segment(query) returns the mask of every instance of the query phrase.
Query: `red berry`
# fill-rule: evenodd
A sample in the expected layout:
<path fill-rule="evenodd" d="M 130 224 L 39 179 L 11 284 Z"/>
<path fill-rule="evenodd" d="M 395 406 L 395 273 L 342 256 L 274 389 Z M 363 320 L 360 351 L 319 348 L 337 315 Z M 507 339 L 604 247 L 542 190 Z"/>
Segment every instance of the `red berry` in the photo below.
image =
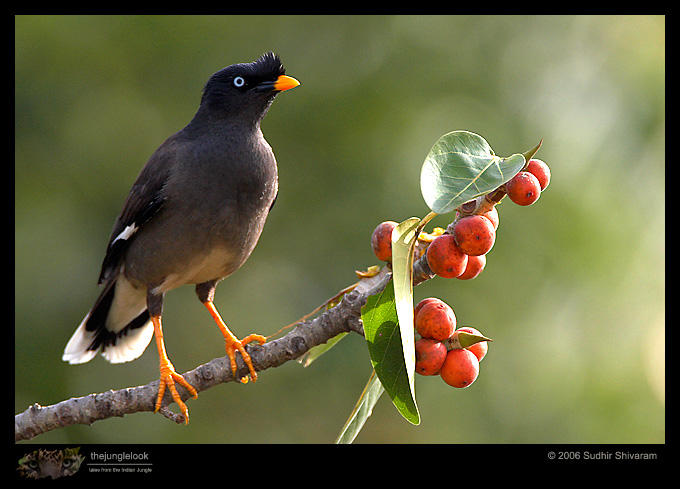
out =
<path fill-rule="evenodd" d="M 427 253 L 427 260 L 431 270 L 437 275 L 444 278 L 454 278 L 462 274 L 465 270 L 468 258 L 466 254 L 462 252 L 456 244 L 455 239 L 452 235 L 445 234 L 438 237 L 428 246 Z"/>
<path fill-rule="evenodd" d="M 527 167 L 526 171 L 534 175 L 538 180 L 541 186 L 541 190 L 545 190 L 545 188 L 549 185 L 551 174 L 548 165 L 541 160 L 537 159 L 531 159 Z"/>
<path fill-rule="evenodd" d="M 378 225 L 373 232 L 371 241 L 374 253 L 379 260 L 386 261 L 390 261 L 392 257 L 392 252 L 391 237 L 393 229 L 396 227 L 397 223 L 393 221 L 385 221 Z"/>
<path fill-rule="evenodd" d="M 415 342 L 415 371 L 420 374 L 426 376 L 437 375 L 447 356 L 447 350 L 444 344 L 434 339 L 426 338 L 422 338 Z"/>
<path fill-rule="evenodd" d="M 430 338 L 442 341 L 450 338 L 455 330 L 456 324 L 456 318 L 452 309 L 445 303 L 431 302 L 424 305 L 420 310 L 415 318 L 415 328 L 422 338 Z"/>
<path fill-rule="evenodd" d="M 471 351 L 461 348 L 449 350 L 445 361 L 440 370 L 439 374 L 446 383 L 457 388 L 465 388 L 472 384 L 476 379 L 479 373 L 479 362 L 477 358 Z"/>
<path fill-rule="evenodd" d="M 466 348 L 474 354 L 480 362 L 484 358 L 488 351 L 488 341 L 482 341 Z M 455 331 L 464 331 L 469 333 L 478 335 L 483 336 L 477 329 L 470 327 L 461 327 Z"/>
<path fill-rule="evenodd" d="M 474 256 L 470 255 L 468 258 L 467 265 L 465 271 L 460 276 L 456 277 L 461 280 L 469 280 L 474 278 L 478 276 L 483 270 L 485 266 L 486 262 L 486 255 Z"/>
<path fill-rule="evenodd" d="M 483 214 L 483 216 L 487 218 L 492 224 L 495 232 L 498 228 L 499 224 L 499 217 L 497 209 L 494 207 L 490 210 Z"/>
<path fill-rule="evenodd" d="M 495 241 L 495 231 L 490 220 L 480 215 L 474 215 L 463 217 L 454 224 L 453 234 L 456 243 L 461 251 L 468 255 L 477 256 L 486 254 L 492 248 Z"/>
<path fill-rule="evenodd" d="M 532 173 L 526 172 L 523 171 L 514 176 L 505 186 L 508 197 L 516 204 L 523 206 L 527 206 L 532 204 L 537 201 L 540 196 L 541 188 L 539 181 Z"/>
<path fill-rule="evenodd" d="M 443 301 L 437 298 L 433 297 L 429 297 L 422 300 L 418 303 L 414 309 L 414 321 L 418 314 L 421 309 L 427 304 L 432 302 L 435 303 L 440 303 L 445 305 L 447 304 Z"/>

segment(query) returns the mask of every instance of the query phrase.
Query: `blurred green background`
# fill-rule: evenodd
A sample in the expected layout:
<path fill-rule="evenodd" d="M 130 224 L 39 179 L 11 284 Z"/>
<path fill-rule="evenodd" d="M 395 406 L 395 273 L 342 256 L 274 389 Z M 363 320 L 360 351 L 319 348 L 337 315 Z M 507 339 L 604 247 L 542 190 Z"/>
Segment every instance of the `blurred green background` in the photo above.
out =
<path fill-rule="evenodd" d="M 499 207 L 500 229 L 485 272 L 472 282 L 436 279 L 415 288 L 415 300 L 435 295 L 453 306 L 460 324 L 473 326 L 494 339 L 475 385 L 463 390 L 449 388 L 438 378 L 417 377 L 416 390 L 422 425 L 410 426 L 383 395 L 356 443 L 665 443 L 665 17 L 352 16 L 286 17 L 154 16 L 20 16 L 15 18 L 15 414 L 36 402 L 45 405 L 96 392 L 144 384 L 158 378 L 158 357 L 153 341 L 138 361 L 112 366 L 99 356 L 88 364 L 71 366 L 61 361 L 63 347 L 98 295 L 97 279 L 112 225 L 136 176 L 157 145 L 192 119 L 208 76 L 228 64 L 252 61 L 268 49 L 279 53 L 289 74 L 301 80 L 301 87 L 278 96 L 262 127 L 280 162 L 280 194 L 256 250 L 244 267 L 217 287 L 216 304 L 237 335 L 273 333 L 307 313 L 356 279 L 353 271 L 376 264 L 369 240 L 378 222 L 425 215 L 428 210 L 420 194 L 418 172 L 433 142 L 451 130 L 464 129 L 481 134 L 501 156 L 524 151 L 545 140 L 538 156 L 550 165 L 553 182 L 535 205 L 523 209 L 505 199 Z M 363 338 L 351 335 L 306 370 L 294 361 L 262 373 L 257 383 L 219 385 L 188 402 L 192 422 L 184 428 L 148 412 L 54 431 L 34 439 L 33 443 L 327 443 L 335 440 L 369 377 L 370 363 Z M 190 286 L 167 293 L 164 320 L 168 353 L 180 373 L 224 354 L 222 337 Z M 453 216 L 438 216 L 432 224 L 445 227 Z"/>

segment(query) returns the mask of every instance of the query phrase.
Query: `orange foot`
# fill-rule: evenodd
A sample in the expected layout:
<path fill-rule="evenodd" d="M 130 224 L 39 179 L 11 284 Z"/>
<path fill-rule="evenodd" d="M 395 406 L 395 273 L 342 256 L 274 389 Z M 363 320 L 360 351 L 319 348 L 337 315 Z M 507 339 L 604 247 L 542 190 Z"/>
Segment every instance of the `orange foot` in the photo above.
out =
<path fill-rule="evenodd" d="M 154 326 L 154 331 L 159 354 L 160 368 L 160 372 L 159 389 L 155 406 L 154 412 L 158 412 L 161 407 L 166 388 L 168 388 L 174 400 L 179 406 L 185 418 L 185 424 L 188 424 L 189 420 L 188 409 L 179 395 L 175 386 L 175 382 L 177 382 L 190 392 L 193 399 L 197 398 L 197 390 L 187 382 L 181 375 L 177 374 L 166 353 L 163 338 L 161 320 L 160 316 L 152 316 L 151 319 Z"/>
<path fill-rule="evenodd" d="M 225 346 L 226 352 L 230 360 L 231 368 L 233 375 L 236 375 L 237 366 L 235 358 L 235 351 L 239 351 L 244 361 L 249 368 L 250 376 L 253 381 L 257 381 L 257 375 L 253 366 L 251 358 L 244 348 L 247 344 L 253 341 L 258 341 L 259 344 L 263 344 L 267 341 L 264 336 L 257 334 L 251 334 L 241 340 L 237 339 L 229 329 L 220 316 L 211 300 L 203 303 L 209 311 L 214 320 L 220 329 L 225 339 L 226 344 Z M 247 382 L 247 377 L 240 380 L 243 384 Z"/>
<path fill-rule="evenodd" d="M 254 369 L 250 355 L 246 351 L 244 347 L 247 344 L 253 341 L 258 341 L 260 345 L 265 343 L 267 339 L 263 336 L 258 334 L 253 334 L 249 335 L 240 341 L 227 329 L 228 334 L 225 334 L 225 347 L 227 355 L 230 359 L 231 369 L 235 377 L 237 368 L 235 357 L 235 351 L 239 351 L 244 361 L 249 369 L 251 379 L 255 382 L 258 376 Z M 247 383 L 247 378 L 242 378 L 241 383 Z"/>
<path fill-rule="evenodd" d="M 175 382 L 177 382 L 189 391 L 189 392 L 194 399 L 198 398 L 196 389 L 192 386 L 180 375 L 176 373 L 172 364 L 169 362 L 162 362 L 160 368 L 160 378 L 159 389 L 154 412 L 158 412 L 161 406 L 166 388 L 168 388 L 174 400 L 180 408 L 185 418 L 185 424 L 188 424 L 189 420 L 188 408 L 179 395 L 175 386 Z"/>

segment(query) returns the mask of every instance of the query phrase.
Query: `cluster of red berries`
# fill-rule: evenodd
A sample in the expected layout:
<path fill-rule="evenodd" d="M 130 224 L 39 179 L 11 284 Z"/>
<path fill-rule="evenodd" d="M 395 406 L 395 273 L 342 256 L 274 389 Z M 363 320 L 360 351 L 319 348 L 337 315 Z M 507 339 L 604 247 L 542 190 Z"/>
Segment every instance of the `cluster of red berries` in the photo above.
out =
<path fill-rule="evenodd" d="M 456 328 L 456 318 L 452 308 L 439 299 L 429 298 L 419 302 L 414 311 L 414 326 L 420 337 L 415 344 L 416 372 L 422 375 L 439 375 L 449 385 L 461 388 L 467 387 L 475 381 L 479 373 L 479 363 L 488 351 L 488 340 L 477 330 L 470 327 Z M 482 272 L 486 264 L 486 255 L 494 245 L 499 219 L 497 211 L 494 207 L 486 213 L 461 217 L 459 213 L 445 234 L 442 230 L 433 238 L 426 251 L 427 261 L 432 272 L 441 277 L 468 280 L 476 277 Z M 542 160 L 531 159 L 525 168 L 504 185 L 506 194 L 516 205 L 527 206 L 536 202 L 550 182 L 550 169 Z M 389 262 L 392 258 L 391 235 L 397 223 L 393 221 L 385 221 L 376 227 L 372 236 L 372 246 L 377 259 Z"/>
<path fill-rule="evenodd" d="M 422 337 L 415 342 L 415 372 L 425 376 L 439 375 L 448 385 L 459 388 L 467 387 L 475 381 L 479 373 L 479 363 L 485 356 L 488 350 L 488 345 L 486 339 L 475 343 L 465 348 L 461 346 L 460 333 L 467 333 L 469 339 L 471 335 L 484 338 L 478 330 L 470 327 L 463 327 L 456 329 L 457 320 L 454 313 L 449 305 L 437 298 L 426 298 L 419 302 L 414 311 L 414 323 L 416 331 Z"/>
<path fill-rule="evenodd" d="M 546 163 L 538 159 L 531 159 L 528 164 L 526 169 L 513 177 L 510 181 L 505 184 L 507 194 L 511 201 L 522 206 L 527 206 L 532 204 L 537 201 L 541 193 L 548 185 L 550 181 L 550 170 Z"/>
<path fill-rule="evenodd" d="M 494 207 L 484 214 L 466 216 L 461 218 L 457 215 L 452 227 L 452 234 L 445 234 L 438 237 L 430 244 L 427 250 L 427 260 L 431 270 L 440 277 L 466 280 L 474 278 L 482 272 L 486 264 L 486 255 L 494 245 L 499 221 L 498 211 Z M 533 204 L 540 196 L 541 191 L 548 186 L 550 179 L 550 170 L 545 163 L 537 159 L 531 159 L 525 171 L 521 171 L 505 184 L 505 189 L 510 200 L 519 205 L 526 206 Z"/>
<path fill-rule="evenodd" d="M 499 221 L 498 210 L 494 207 L 484 214 L 460 217 L 458 213 L 448 233 L 436 237 L 427 248 L 427 261 L 432 272 L 441 277 L 468 280 L 476 277 L 484 270 L 486 263 L 486 255 L 494 245 Z M 524 206 L 533 204 L 540 197 L 540 193 L 548 186 L 550 179 L 550 170 L 542 160 L 531 159 L 525 171 L 521 171 L 505 184 L 506 193 L 512 202 Z M 397 223 L 393 221 L 385 221 L 376 227 L 372 236 L 372 245 L 376 256 L 383 261 L 390 261 L 392 256 L 391 243 L 391 234 Z"/>

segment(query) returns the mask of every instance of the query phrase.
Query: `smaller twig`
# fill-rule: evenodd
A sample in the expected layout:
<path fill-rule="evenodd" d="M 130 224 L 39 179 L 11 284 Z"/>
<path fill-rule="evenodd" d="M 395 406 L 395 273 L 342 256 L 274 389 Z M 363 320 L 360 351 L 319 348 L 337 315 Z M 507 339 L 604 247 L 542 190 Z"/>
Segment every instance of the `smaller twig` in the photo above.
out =
<path fill-rule="evenodd" d="M 164 406 L 159 409 L 159 413 L 168 419 L 178 424 L 185 424 L 186 420 L 185 416 L 181 413 L 176 413 L 170 410 L 167 406 Z"/>
<path fill-rule="evenodd" d="M 343 289 L 335 295 L 327 300 L 312 311 L 302 317 L 296 321 L 288 325 L 283 327 L 273 334 L 266 337 L 267 340 L 270 340 L 278 335 L 282 332 L 308 319 L 316 314 L 323 309 L 331 305 L 336 305 L 335 303 L 343 296 L 347 293 L 351 291 L 356 287 L 358 283 L 356 283 Z"/>

